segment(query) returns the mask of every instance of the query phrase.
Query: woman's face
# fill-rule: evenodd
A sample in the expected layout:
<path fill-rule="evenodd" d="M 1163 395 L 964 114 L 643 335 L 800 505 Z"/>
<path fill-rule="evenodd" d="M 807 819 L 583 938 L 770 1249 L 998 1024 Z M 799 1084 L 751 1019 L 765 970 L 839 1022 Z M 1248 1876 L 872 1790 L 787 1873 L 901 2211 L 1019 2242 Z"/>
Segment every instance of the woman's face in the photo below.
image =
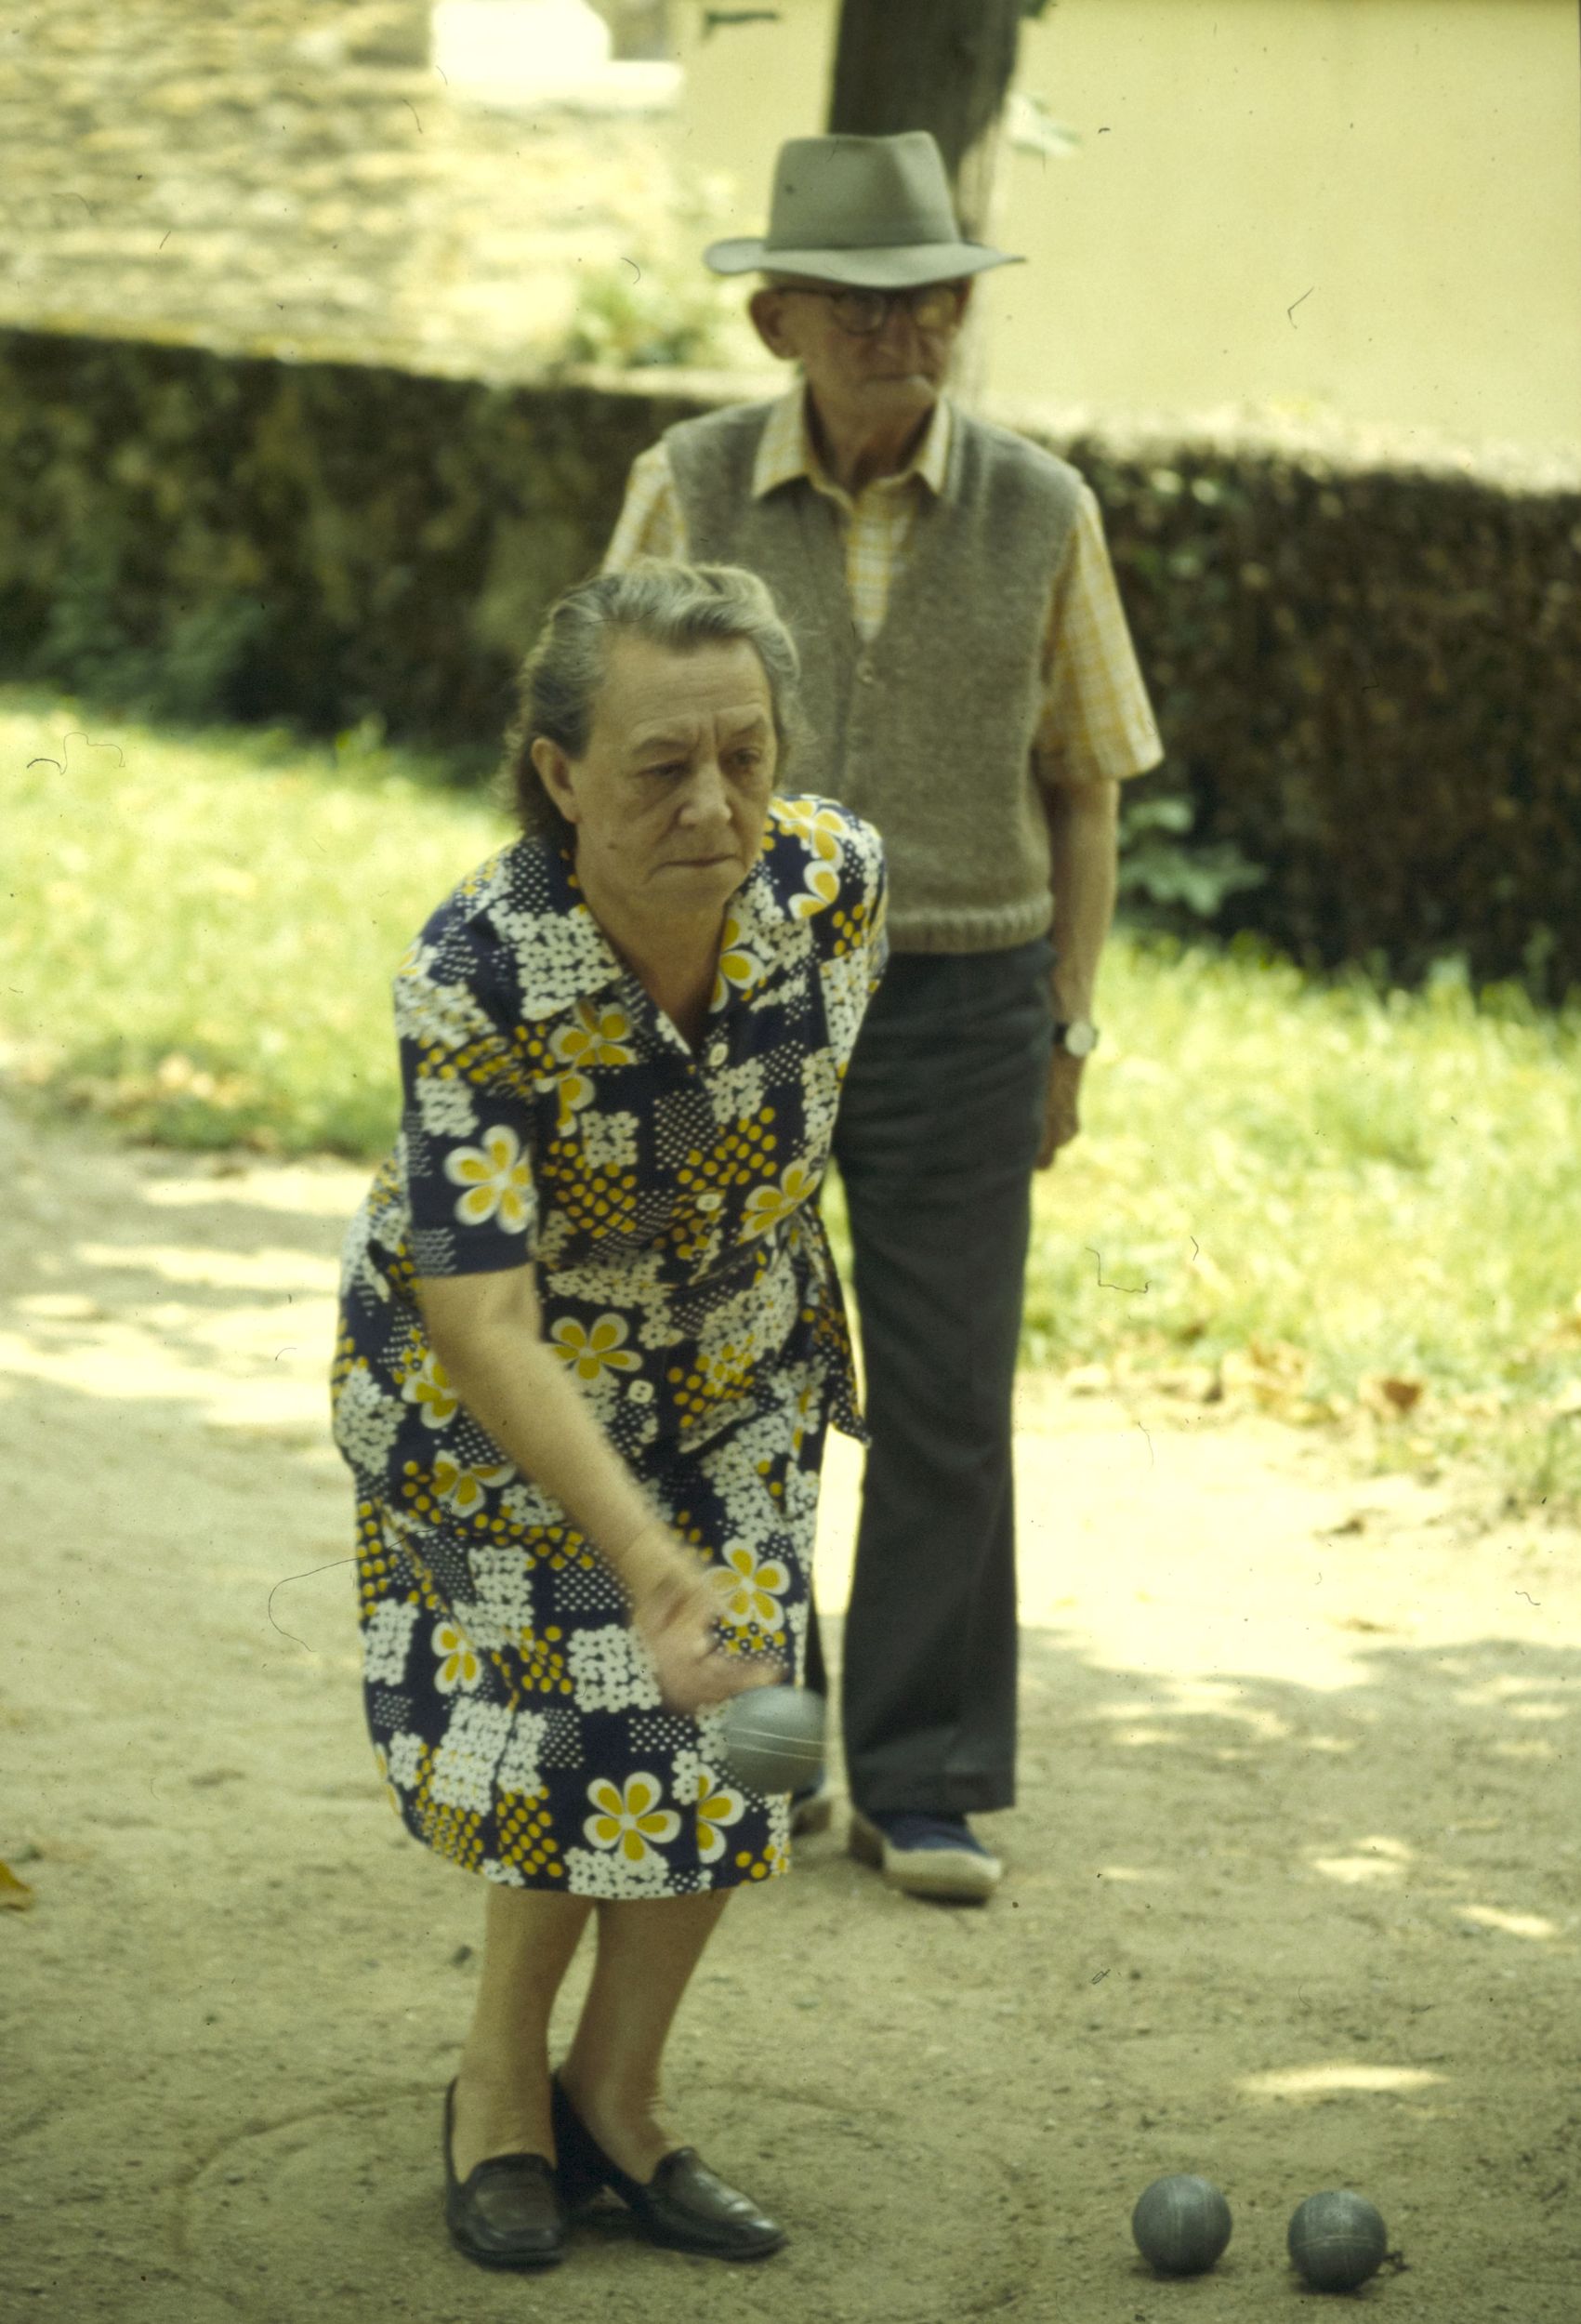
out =
<path fill-rule="evenodd" d="M 778 756 L 771 691 L 758 651 L 744 640 L 704 644 L 679 654 L 632 637 L 617 637 L 611 646 L 605 678 L 597 696 L 586 749 L 575 761 L 542 736 L 532 745 L 533 762 L 555 803 L 574 828 L 576 870 L 593 911 L 696 922 L 713 918 L 745 878 L 760 852 Z"/>

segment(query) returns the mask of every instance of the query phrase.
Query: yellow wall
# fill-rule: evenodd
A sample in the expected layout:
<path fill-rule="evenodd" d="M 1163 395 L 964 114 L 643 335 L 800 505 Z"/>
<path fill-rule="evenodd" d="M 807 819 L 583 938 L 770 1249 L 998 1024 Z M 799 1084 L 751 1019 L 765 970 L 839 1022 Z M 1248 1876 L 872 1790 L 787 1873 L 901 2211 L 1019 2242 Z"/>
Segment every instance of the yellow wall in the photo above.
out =
<path fill-rule="evenodd" d="M 1018 85 L 1082 139 L 1065 159 L 1006 148 L 1000 162 L 995 237 L 1032 262 L 990 278 L 989 387 L 1002 397 L 1095 407 L 1105 415 L 1193 414 L 1232 405 L 1269 406 L 1474 440 L 1581 446 L 1581 46 L 1574 0 L 1064 0 L 1025 28 Z M 836 13 L 834 0 L 780 0 L 781 22 L 728 27 L 702 39 L 699 0 L 679 8 L 686 84 L 677 127 L 684 164 L 732 178 L 734 211 L 719 231 L 761 231 L 771 155 L 780 139 L 822 127 Z"/>

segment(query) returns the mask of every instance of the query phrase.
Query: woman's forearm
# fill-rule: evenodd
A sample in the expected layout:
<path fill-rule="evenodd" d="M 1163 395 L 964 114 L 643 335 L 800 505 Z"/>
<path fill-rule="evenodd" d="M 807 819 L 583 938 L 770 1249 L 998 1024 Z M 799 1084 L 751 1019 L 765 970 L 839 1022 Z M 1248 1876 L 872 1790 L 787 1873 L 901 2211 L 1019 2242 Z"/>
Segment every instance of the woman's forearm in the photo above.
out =
<path fill-rule="evenodd" d="M 559 1502 L 623 1582 L 627 1580 L 625 1553 L 639 1536 L 664 1522 L 598 1421 L 586 1398 L 536 1329 L 535 1302 L 508 1304 L 490 1296 L 491 1279 L 473 1277 L 420 1283 L 418 1295 L 432 1342 L 455 1393 L 521 1474 Z"/>

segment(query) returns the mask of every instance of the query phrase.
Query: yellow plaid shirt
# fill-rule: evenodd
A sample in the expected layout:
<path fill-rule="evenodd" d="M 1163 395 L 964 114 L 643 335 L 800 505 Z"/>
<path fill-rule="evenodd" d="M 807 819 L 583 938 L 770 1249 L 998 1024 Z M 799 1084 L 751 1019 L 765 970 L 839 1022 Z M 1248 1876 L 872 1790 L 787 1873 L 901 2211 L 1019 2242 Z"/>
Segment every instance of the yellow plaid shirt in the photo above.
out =
<path fill-rule="evenodd" d="M 1118 595 L 1096 497 L 1084 482 L 1076 518 L 1053 584 L 1044 650 L 1045 706 L 1035 743 L 1040 774 L 1046 783 L 1078 785 L 1099 780 L 1124 780 L 1159 763 L 1162 746 Z M 852 496 L 823 469 L 807 428 L 803 389 L 798 385 L 773 406 L 760 442 L 751 489 L 757 499 L 803 476 L 835 507 L 844 538 L 846 576 L 854 622 L 863 642 L 871 642 L 882 626 L 892 585 L 904 565 L 920 496 L 943 494 L 954 419 L 951 404 L 942 398 L 908 467 L 899 475 L 876 479 Z M 631 470 L 626 497 L 605 559 L 605 570 L 622 570 L 639 557 L 686 558 L 686 524 L 663 441 L 639 455 Z"/>

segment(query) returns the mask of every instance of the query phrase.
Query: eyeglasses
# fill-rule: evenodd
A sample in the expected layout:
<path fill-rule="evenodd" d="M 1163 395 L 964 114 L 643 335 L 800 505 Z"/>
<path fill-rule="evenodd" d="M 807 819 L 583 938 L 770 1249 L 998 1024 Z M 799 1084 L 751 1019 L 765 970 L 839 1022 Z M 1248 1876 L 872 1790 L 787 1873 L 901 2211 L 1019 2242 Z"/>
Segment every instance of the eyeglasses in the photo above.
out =
<path fill-rule="evenodd" d="M 783 284 L 778 287 L 826 299 L 838 328 L 851 336 L 873 336 L 882 329 L 893 306 L 903 307 L 918 328 L 935 330 L 950 327 L 960 319 L 966 286 L 959 282 L 926 284 L 911 290 L 884 290 L 862 288 L 830 288 L 810 284 Z"/>

